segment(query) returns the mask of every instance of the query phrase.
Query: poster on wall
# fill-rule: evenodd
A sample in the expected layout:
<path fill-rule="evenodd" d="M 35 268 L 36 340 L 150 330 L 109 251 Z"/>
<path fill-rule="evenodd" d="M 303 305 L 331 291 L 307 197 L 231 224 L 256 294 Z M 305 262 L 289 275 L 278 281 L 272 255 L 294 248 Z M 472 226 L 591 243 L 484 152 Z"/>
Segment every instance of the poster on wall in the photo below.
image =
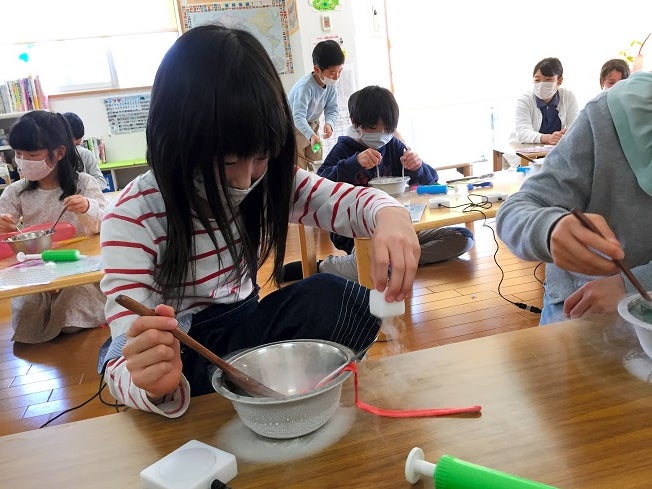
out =
<path fill-rule="evenodd" d="M 252 0 L 246 1 L 181 5 L 182 21 L 184 31 L 200 25 L 213 24 L 219 24 L 229 27 L 247 30 L 256 37 L 266 50 L 279 74 L 289 74 L 294 72 L 289 38 L 288 21 L 288 13 L 286 9 L 284 0 Z"/>
<path fill-rule="evenodd" d="M 112 134 L 124 134 L 143 131 L 145 130 L 148 116 L 151 98 L 151 94 L 147 93 L 143 94 L 105 98 L 104 103 L 107 115 L 109 125 Z"/>
<path fill-rule="evenodd" d="M 299 24 L 297 11 L 296 4 L 296 0 L 286 0 L 286 4 L 288 23 L 289 34 L 292 35 L 299 30 Z"/>

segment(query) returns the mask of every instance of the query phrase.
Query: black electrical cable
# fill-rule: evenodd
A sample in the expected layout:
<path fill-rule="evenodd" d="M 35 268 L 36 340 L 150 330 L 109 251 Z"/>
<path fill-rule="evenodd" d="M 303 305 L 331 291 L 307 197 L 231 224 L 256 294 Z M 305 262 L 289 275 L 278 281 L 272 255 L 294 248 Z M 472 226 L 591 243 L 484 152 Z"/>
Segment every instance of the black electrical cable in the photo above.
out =
<path fill-rule="evenodd" d="M 493 257 L 495 263 L 500 270 L 501 276 L 497 287 L 497 291 L 500 297 L 519 308 L 534 313 L 539 314 L 543 311 L 540 308 L 520 302 L 516 302 L 509 299 L 501 293 L 501 286 L 505 278 L 505 274 L 497 259 L 497 255 L 500 247 L 493 228 L 487 222 L 487 216 L 481 209 L 491 209 L 492 204 L 485 195 L 477 194 L 468 194 L 467 198 L 469 202 L 455 206 L 444 206 L 440 204 L 440 207 L 450 208 L 448 209 L 463 207 L 462 212 L 479 212 L 483 217 L 483 221 L 482 226 L 491 230 L 492 235 L 496 248 Z M 479 197 L 480 201 L 474 201 L 471 197 Z M 536 270 L 541 264 L 541 263 L 535 267 L 534 274 Z"/>
<path fill-rule="evenodd" d="M 541 285 L 545 285 L 544 284 L 543 280 L 539 279 L 538 275 L 537 277 L 537 272 L 540 266 L 544 265 L 544 262 L 541 262 L 537 264 L 533 272 L 535 278 Z"/>
<path fill-rule="evenodd" d="M 108 406 L 115 407 L 117 413 L 119 412 L 119 408 L 125 406 L 115 401 L 114 403 L 110 403 L 102 399 L 101 393 L 105 388 L 107 384 L 104 381 L 104 373 L 106 368 L 106 364 L 102 370 L 99 376 L 100 380 L 99 381 L 98 391 L 92 396 L 88 399 L 80 404 L 71 408 L 65 410 L 50 419 L 41 425 L 39 429 L 45 427 L 53 421 L 66 414 L 70 412 L 80 408 L 84 406 L 90 402 L 97 397 L 99 398 L 102 403 Z"/>

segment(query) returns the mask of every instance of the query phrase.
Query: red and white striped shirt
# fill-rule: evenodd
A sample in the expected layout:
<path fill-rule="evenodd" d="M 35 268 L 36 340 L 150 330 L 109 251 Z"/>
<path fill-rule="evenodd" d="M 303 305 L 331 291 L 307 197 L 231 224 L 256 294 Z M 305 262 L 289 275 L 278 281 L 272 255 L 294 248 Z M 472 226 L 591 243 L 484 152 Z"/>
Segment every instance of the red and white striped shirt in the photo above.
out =
<path fill-rule="evenodd" d="M 125 294 L 153 309 L 162 301 L 159 285 L 154 281 L 155 269 L 160 266 L 167 242 L 167 218 L 165 205 L 153 174 L 151 170 L 132 181 L 113 204 L 107 207 L 101 230 L 102 256 L 105 274 L 100 286 L 107 296 L 105 311 L 113 340 L 122 343 L 126 332 L 136 316 L 115 302 L 114 297 L 119 294 Z M 290 222 L 321 228 L 351 237 L 370 237 L 374 230 L 376 213 L 383 207 L 402 205 L 383 191 L 327 180 L 297 167 Z M 216 231 L 217 250 L 199 222 L 195 220 L 194 246 L 192 260 L 195 267 L 195 279 L 189 276 L 182 285 L 185 289 L 185 296 L 176 316 L 181 320 L 215 303 L 233 303 L 245 299 L 253 290 L 253 284 L 245 276 L 239 282 L 232 273 L 233 262 L 221 234 Z M 180 416 L 187 408 L 189 401 L 189 388 L 185 378 L 175 394 L 166 396 L 165 402 L 156 406 L 149 401 L 144 391 L 134 385 L 123 357 L 110 359 L 104 375 L 113 396 L 120 402 L 132 407 L 173 417 Z M 231 230 L 238 241 L 237 230 L 234 223 Z M 221 259 L 222 267 L 218 269 L 217 254 Z"/>

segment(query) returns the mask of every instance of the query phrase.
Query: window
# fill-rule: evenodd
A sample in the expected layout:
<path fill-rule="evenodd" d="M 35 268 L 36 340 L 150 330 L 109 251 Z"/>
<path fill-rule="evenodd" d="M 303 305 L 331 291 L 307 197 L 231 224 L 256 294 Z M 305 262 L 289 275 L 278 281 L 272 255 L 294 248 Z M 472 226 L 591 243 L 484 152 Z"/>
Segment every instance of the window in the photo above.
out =
<path fill-rule="evenodd" d="M 125 88 L 151 85 L 157 68 L 164 54 L 179 35 L 174 0 L 113 0 L 109 1 L 91 0 L 33 0 L 28 3 L 14 2 L 2 10 L 11 10 L 9 18 L 30 20 L 11 23 L 0 34 L 0 81 L 38 74 L 45 92 L 51 94 L 100 89 Z"/>

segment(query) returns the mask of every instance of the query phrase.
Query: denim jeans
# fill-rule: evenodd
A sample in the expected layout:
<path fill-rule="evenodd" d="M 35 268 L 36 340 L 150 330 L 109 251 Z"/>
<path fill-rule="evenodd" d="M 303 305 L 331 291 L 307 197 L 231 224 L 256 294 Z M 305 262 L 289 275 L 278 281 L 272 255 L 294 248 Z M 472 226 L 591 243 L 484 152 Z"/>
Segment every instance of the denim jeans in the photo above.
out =
<path fill-rule="evenodd" d="M 544 292 L 543 301 L 543 306 L 539 324 L 540 326 L 557 322 L 563 321 L 569 319 L 563 312 L 564 302 L 558 303 L 552 303 L 550 298 L 547 293 Z"/>
<path fill-rule="evenodd" d="M 243 301 L 233 304 L 221 304 L 212 306 L 194 315 L 189 334 L 219 356 L 224 357 L 241 350 L 273 342 L 294 339 L 322 339 L 336 342 L 347 346 L 356 352 L 367 349 L 374 342 L 380 327 L 380 320 L 369 314 L 369 290 L 357 284 L 330 274 L 316 274 L 312 276 L 273 292 L 259 301 L 257 291 Z M 183 372 L 190 383 L 193 396 L 213 392 L 211 379 L 214 368 L 209 362 L 188 348 L 182 348 Z"/>

